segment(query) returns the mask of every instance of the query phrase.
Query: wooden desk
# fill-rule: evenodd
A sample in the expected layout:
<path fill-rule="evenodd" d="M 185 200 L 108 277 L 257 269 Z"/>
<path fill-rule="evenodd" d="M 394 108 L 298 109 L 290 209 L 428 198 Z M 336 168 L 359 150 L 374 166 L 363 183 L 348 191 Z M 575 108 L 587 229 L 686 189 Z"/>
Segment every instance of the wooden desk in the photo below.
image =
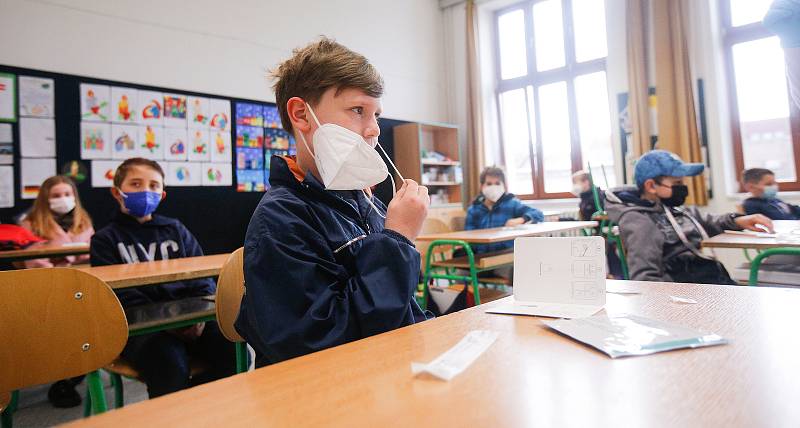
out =
<path fill-rule="evenodd" d="M 779 220 L 774 222 L 774 228 L 778 236 L 775 238 L 763 238 L 739 234 L 725 233 L 712 237 L 710 239 L 702 241 L 702 246 L 708 248 L 728 248 L 751 249 L 785 248 L 790 247 L 800 247 L 800 234 L 794 233 L 794 231 L 800 232 L 800 221 L 784 221 Z"/>
<path fill-rule="evenodd" d="M 417 241 L 450 240 L 459 240 L 476 244 L 484 244 L 508 241 L 521 237 L 538 236 L 555 233 L 568 232 L 588 228 L 596 227 L 598 223 L 594 221 L 567 221 L 563 222 L 546 222 L 534 224 L 527 224 L 515 227 L 505 227 L 431 234 L 419 236 Z"/>
<path fill-rule="evenodd" d="M 731 340 L 728 345 L 613 360 L 600 353 L 545 328 L 537 318 L 484 314 L 491 303 L 433 320 L 119 409 L 99 416 L 75 422 L 73 426 L 380 426 L 628 426 L 793 426 L 800 418 L 800 335 L 796 334 L 800 319 L 800 291 L 787 289 L 609 281 L 609 289 L 639 291 L 640 295 L 608 294 L 607 312 L 637 314 L 718 333 Z M 449 382 L 411 376 L 410 362 L 429 362 L 475 328 L 499 331 L 500 338 L 462 374 Z M 668 295 L 694 298 L 699 304 L 672 304 Z"/>
<path fill-rule="evenodd" d="M 48 244 L 34 245 L 25 249 L 17 250 L 0 251 L 0 261 L 17 261 L 41 258 L 59 257 L 88 254 L 90 249 L 89 244 L 76 244 L 67 245 L 57 244 Z"/>
<path fill-rule="evenodd" d="M 126 264 L 79 268 L 79 270 L 89 273 L 103 280 L 113 289 L 141 286 L 218 276 L 221 268 L 230 254 L 212 255 L 130 264 Z"/>

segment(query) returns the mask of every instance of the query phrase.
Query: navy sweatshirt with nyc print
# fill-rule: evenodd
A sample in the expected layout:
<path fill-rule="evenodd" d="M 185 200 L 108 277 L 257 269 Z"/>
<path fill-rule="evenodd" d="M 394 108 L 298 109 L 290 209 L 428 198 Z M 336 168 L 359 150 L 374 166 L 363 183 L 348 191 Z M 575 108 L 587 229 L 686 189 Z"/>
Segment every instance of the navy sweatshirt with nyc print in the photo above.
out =
<path fill-rule="evenodd" d="M 92 266 L 124 264 L 198 256 L 202 256 L 203 252 L 195 237 L 179 220 L 154 214 L 152 220 L 141 224 L 130 216 L 119 211 L 110 224 L 95 233 L 91 239 L 90 256 Z M 159 285 L 154 285 L 116 290 L 117 295 L 124 308 L 145 304 L 189 297 L 209 295 L 215 293 L 215 283 L 211 278 L 183 281 Z"/>

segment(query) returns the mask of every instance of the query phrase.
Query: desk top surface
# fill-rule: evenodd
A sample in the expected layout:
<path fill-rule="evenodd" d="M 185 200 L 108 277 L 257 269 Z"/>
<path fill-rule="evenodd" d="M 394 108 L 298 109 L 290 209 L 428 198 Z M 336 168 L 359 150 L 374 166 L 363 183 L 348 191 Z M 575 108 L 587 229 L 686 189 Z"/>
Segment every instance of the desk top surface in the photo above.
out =
<path fill-rule="evenodd" d="M 546 222 L 533 224 L 529 224 L 513 227 L 505 227 L 441 233 L 422 235 L 417 238 L 418 241 L 447 240 L 461 240 L 470 243 L 482 244 L 509 241 L 519 237 L 535 236 L 576 230 L 596 227 L 599 223 L 592 221 L 566 221 L 564 222 Z"/>
<path fill-rule="evenodd" d="M 631 313 L 717 333 L 731 340 L 728 345 L 613 360 L 596 351 L 547 329 L 538 318 L 486 314 L 484 309 L 503 300 L 492 303 L 151 400 L 75 423 L 87 426 L 300 426 L 375 426 L 381 424 L 413 426 L 784 426 L 800 421 L 800 362 L 800 310 L 800 290 L 748 287 L 609 281 L 609 290 L 640 292 L 634 295 L 608 294 L 606 310 L 609 314 Z M 498 340 L 464 372 L 449 382 L 411 376 L 411 362 L 429 362 L 459 341 L 469 330 L 486 328 L 500 333 Z M 672 303 L 669 295 L 693 298 L 698 304 Z"/>
<path fill-rule="evenodd" d="M 56 244 L 43 243 L 41 244 L 35 244 L 25 249 L 15 250 L 0 251 L 0 260 L 25 260 L 41 258 L 88 254 L 90 249 L 89 244 L 84 243 Z"/>
<path fill-rule="evenodd" d="M 205 256 L 193 257 L 138 263 L 76 268 L 82 271 L 89 273 L 101 279 L 114 289 L 164 283 L 217 276 L 222 266 L 228 258 L 230 254 L 218 254 Z"/>
<path fill-rule="evenodd" d="M 774 221 L 774 227 L 777 237 L 762 237 L 736 233 L 723 233 L 710 238 L 702 242 L 702 247 L 713 248 L 734 248 L 757 249 L 763 249 L 783 247 L 800 247 L 800 221 Z"/>

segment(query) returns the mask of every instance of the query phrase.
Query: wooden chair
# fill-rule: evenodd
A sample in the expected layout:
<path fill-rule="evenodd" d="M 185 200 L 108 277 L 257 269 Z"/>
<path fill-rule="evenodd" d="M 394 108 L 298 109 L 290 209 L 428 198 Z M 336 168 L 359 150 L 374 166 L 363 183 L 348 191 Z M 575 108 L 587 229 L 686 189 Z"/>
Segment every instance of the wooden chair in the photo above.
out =
<path fill-rule="evenodd" d="M 244 282 L 243 259 L 243 247 L 233 252 L 222 267 L 217 281 L 216 312 L 217 321 L 221 332 L 227 339 L 236 344 L 236 355 L 237 373 L 247 372 L 248 364 L 247 351 L 245 341 L 235 329 L 234 324 L 238 316 L 243 295 L 245 291 Z"/>
<path fill-rule="evenodd" d="M 94 413 L 101 413 L 107 410 L 103 387 L 98 369 L 112 361 L 121 352 L 128 338 L 128 329 L 125 314 L 115 294 L 105 282 L 89 274 L 71 268 L 43 268 L 0 272 L 0 373 L 0 392 L 6 393 L 30 386 L 48 383 L 88 373 L 87 382 Z M 10 414 L 3 418 L 10 423 Z"/>

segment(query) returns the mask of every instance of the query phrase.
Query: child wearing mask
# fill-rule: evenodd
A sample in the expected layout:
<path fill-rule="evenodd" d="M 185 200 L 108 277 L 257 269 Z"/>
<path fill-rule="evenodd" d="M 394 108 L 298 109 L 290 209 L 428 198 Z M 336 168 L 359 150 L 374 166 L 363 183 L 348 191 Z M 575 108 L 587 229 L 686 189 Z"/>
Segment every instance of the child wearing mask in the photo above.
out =
<path fill-rule="evenodd" d="M 488 167 L 480 173 L 481 194 L 477 196 L 468 209 L 465 224 L 465 230 L 472 230 L 506 226 L 511 227 L 529 223 L 536 223 L 544 221 L 544 215 L 540 210 L 523 204 L 514 194 L 506 192 L 506 181 L 504 171 L 497 167 Z M 513 240 L 494 244 L 472 245 L 474 253 L 481 253 L 507 250 L 513 248 Z"/>
<path fill-rule="evenodd" d="M 273 156 L 270 161 L 270 188 L 261 199 L 250 221 L 244 242 L 244 272 L 246 289 L 235 328 L 257 352 L 256 366 L 274 363 L 423 321 L 427 318 L 414 298 L 420 274 L 420 256 L 413 244 L 422 227 L 430 201 L 427 188 L 409 179 L 404 180 L 387 207 L 372 195 L 370 188 L 392 176 L 380 155 L 378 118 L 382 110 L 383 81 L 377 70 L 361 55 L 325 37 L 298 50 L 274 71 L 276 101 L 284 130 L 294 135 L 298 145 L 297 156 Z"/>
<path fill-rule="evenodd" d="M 584 221 L 588 221 L 592 219 L 592 215 L 604 208 L 604 194 L 601 189 L 597 187 L 598 196 L 599 196 L 600 207 L 596 206 L 593 191 L 588 171 L 581 170 L 572 174 L 572 179 L 573 187 L 571 193 L 580 199 L 579 208 L 580 220 Z"/>
<path fill-rule="evenodd" d="M 111 223 L 98 231 L 91 240 L 91 265 L 96 266 L 163 260 L 204 255 L 195 238 L 179 220 L 154 214 L 159 204 L 167 196 L 163 186 L 164 172 L 157 162 L 141 158 L 130 158 L 122 163 L 116 170 L 111 191 L 120 208 Z M 235 374 L 235 346 L 224 338 L 215 322 L 206 322 L 179 329 L 130 337 L 121 355 L 140 372 L 147 386 L 149 397 L 153 398 L 201 383 Z M 124 308 L 197 296 L 214 295 L 216 285 L 212 279 L 199 279 L 166 284 L 123 289 L 115 291 Z M 189 356 L 199 358 L 211 365 L 210 369 L 198 377 L 190 378 Z"/>
<path fill-rule="evenodd" d="M 675 154 L 661 150 L 654 150 L 643 155 L 636 163 L 634 173 L 636 187 L 627 187 L 606 193 L 606 206 L 610 219 L 619 226 L 623 244 L 626 249 L 631 280 L 723 284 L 735 284 L 724 267 L 713 257 L 702 252 L 699 245 L 703 239 L 722 233 L 726 229 L 763 231 L 762 227 L 772 230 L 771 219 L 759 214 L 744 216 L 732 213 L 718 216 L 701 214 L 696 208 L 688 209 L 682 206 L 688 194 L 688 188 L 683 181 L 684 177 L 695 176 L 703 172 L 704 165 L 699 163 L 691 164 L 683 163 Z"/>
<path fill-rule="evenodd" d="M 75 183 L 70 178 L 63 176 L 51 176 L 43 182 L 32 208 L 19 224 L 37 236 L 46 240 L 48 244 L 88 243 L 94 232 L 91 218 L 82 206 Z M 59 381 L 51 385 L 48 391 L 48 399 L 53 406 L 59 408 L 68 408 L 80 405 L 82 399 L 75 388 L 82 381 L 83 375 L 73 378 Z M 80 255 L 29 260 L 16 263 L 20 268 L 66 267 L 76 264 L 89 262 L 89 255 Z"/>
<path fill-rule="evenodd" d="M 774 174 L 771 170 L 762 168 L 752 168 L 744 171 L 742 175 L 742 183 L 745 190 L 752 195 L 742 203 L 746 214 L 762 214 L 773 220 L 796 220 L 800 219 L 800 206 L 787 203 L 778 198 L 777 199 L 778 187 Z"/>

